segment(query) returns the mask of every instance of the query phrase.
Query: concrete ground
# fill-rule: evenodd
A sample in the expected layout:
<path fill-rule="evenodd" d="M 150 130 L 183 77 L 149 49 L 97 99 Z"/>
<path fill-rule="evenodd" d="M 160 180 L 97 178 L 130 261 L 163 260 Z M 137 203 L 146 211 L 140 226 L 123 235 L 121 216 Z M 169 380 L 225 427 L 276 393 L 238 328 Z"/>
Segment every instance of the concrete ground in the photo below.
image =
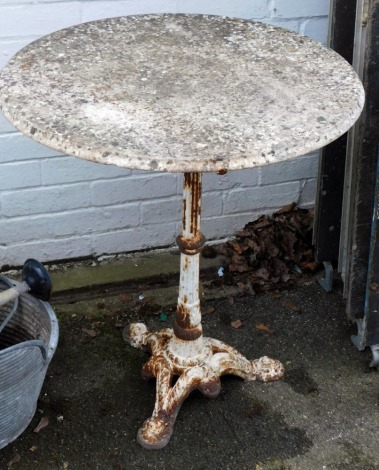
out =
<path fill-rule="evenodd" d="M 244 381 L 232 376 L 222 377 L 222 392 L 216 400 L 210 400 L 195 392 L 185 401 L 178 416 L 173 435 L 167 447 L 159 451 L 146 451 L 135 442 L 138 428 L 153 410 L 155 391 L 154 381 L 142 381 L 140 369 L 148 357 L 144 352 L 132 348 L 122 340 L 122 329 L 132 321 L 144 320 L 152 330 L 170 326 L 173 314 L 176 292 L 178 255 L 170 255 L 166 266 L 167 254 L 158 259 L 132 258 L 110 262 L 99 267 L 97 263 L 51 268 L 56 290 L 51 302 L 60 320 L 60 341 L 46 378 L 36 414 L 27 430 L 15 441 L 0 451 L 0 469 L 68 470 L 175 469 L 324 470 L 379 470 L 379 372 L 369 369 L 370 353 L 356 350 L 349 339 L 355 328 L 347 322 L 340 286 L 336 285 L 332 293 L 326 293 L 314 279 L 293 289 L 247 297 L 240 297 L 236 289 L 209 280 L 217 268 L 218 260 L 211 261 L 203 275 L 203 324 L 205 334 L 228 342 L 250 359 L 266 355 L 280 359 L 286 367 L 286 377 L 280 382 L 266 384 Z M 33 431 L 42 418 L 48 418 L 48 425 L 37 433 Z M 238 329 L 231 325 L 238 319 L 242 324 Z"/>

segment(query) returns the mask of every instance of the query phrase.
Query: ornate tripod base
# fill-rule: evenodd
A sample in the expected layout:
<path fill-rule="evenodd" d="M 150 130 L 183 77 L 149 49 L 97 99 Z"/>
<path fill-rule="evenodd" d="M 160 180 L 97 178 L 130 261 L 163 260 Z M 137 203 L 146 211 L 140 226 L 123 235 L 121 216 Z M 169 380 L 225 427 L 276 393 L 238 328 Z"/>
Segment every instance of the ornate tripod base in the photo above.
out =
<path fill-rule="evenodd" d="M 144 379 L 156 378 L 156 401 L 152 416 L 144 422 L 138 433 L 137 440 L 142 447 L 149 449 L 160 449 L 167 445 L 170 439 L 178 412 L 183 402 L 192 391 L 197 389 L 205 396 L 209 398 L 216 398 L 221 391 L 220 376 L 227 374 L 232 374 L 247 380 L 259 380 L 264 382 L 280 380 L 284 373 L 284 368 L 280 362 L 266 357 L 250 361 L 229 345 L 212 338 L 202 337 L 202 346 L 200 354 L 190 357 L 181 357 L 176 354 L 177 340 L 172 329 L 164 329 L 157 333 L 149 333 L 145 325 L 141 323 L 130 324 L 130 342 L 132 346 L 151 351 L 152 357 L 143 367 L 142 374 Z M 174 377 L 178 377 L 174 385 Z"/>
<path fill-rule="evenodd" d="M 142 372 L 144 378 L 156 377 L 156 401 L 152 417 L 145 421 L 138 433 L 138 442 L 144 447 L 150 449 L 161 449 L 169 442 L 180 406 L 192 390 L 197 389 L 207 397 L 214 398 L 220 393 L 220 376 L 226 374 L 234 374 L 246 380 L 260 380 L 265 382 L 280 379 L 285 372 L 281 362 L 264 357 L 250 362 L 233 348 L 217 340 L 203 337 L 199 296 L 199 256 L 205 241 L 200 229 L 201 197 L 201 173 L 186 173 L 184 176 L 182 233 L 178 236 L 177 241 L 181 254 L 180 278 L 178 304 L 172 329 L 165 329 L 157 333 L 149 333 L 145 325 L 141 323 L 131 324 L 128 337 L 132 346 L 150 350 L 152 357 L 145 365 Z M 174 377 L 178 379 L 174 384 Z"/>

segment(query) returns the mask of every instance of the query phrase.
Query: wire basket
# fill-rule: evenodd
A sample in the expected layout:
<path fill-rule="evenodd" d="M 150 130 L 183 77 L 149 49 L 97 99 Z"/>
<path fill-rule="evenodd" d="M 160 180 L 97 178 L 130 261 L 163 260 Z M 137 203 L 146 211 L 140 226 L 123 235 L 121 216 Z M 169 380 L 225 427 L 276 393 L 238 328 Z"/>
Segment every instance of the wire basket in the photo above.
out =
<path fill-rule="evenodd" d="M 14 314 L 0 335 L 0 450 L 15 439 L 26 429 L 33 417 L 36 410 L 37 402 L 49 364 L 57 347 L 59 332 L 57 317 L 49 303 L 40 301 L 28 294 L 23 294 L 5 305 L 0 306 L 0 325 L 13 309 Z M 0 291 L 7 289 L 17 283 L 0 276 Z"/>

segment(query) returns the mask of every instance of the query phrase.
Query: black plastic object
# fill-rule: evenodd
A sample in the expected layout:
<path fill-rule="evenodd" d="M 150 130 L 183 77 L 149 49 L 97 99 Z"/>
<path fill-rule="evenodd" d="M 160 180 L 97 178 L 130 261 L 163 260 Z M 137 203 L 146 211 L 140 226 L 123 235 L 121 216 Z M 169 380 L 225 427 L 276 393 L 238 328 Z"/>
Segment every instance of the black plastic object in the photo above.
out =
<path fill-rule="evenodd" d="M 24 264 L 22 272 L 22 277 L 24 282 L 28 285 L 30 289 L 30 293 L 41 300 L 45 301 L 49 300 L 52 288 L 52 283 L 49 275 L 43 265 L 34 259 L 27 259 Z"/>

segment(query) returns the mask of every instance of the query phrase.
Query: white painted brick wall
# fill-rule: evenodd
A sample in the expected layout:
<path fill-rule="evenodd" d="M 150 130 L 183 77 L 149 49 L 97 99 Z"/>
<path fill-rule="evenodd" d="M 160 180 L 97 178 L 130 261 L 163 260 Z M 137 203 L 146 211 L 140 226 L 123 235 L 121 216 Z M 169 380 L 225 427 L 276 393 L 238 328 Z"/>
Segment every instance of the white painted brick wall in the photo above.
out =
<path fill-rule="evenodd" d="M 36 143 L 20 134 L 0 115 L 0 266 L 22 264 L 27 257 L 36 257 L 43 262 L 109 253 L 125 252 L 172 245 L 180 229 L 182 175 L 152 174 L 96 164 L 63 155 Z M 44 34 L 78 23 L 113 16 L 144 13 L 177 12 L 219 14 L 263 21 L 291 29 L 325 42 L 327 32 L 329 0 L 71 0 L 0 0 L 0 69 L 21 48 Z M 225 175 L 204 174 L 204 186 L 202 230 L 208 239 L 219 239 L 229 236 L 262 213 L 269 213 L 294 200 L 307 208 L 314 204 L 318 153 L 290 161 L 257 169 L 231 172 Z"/>

